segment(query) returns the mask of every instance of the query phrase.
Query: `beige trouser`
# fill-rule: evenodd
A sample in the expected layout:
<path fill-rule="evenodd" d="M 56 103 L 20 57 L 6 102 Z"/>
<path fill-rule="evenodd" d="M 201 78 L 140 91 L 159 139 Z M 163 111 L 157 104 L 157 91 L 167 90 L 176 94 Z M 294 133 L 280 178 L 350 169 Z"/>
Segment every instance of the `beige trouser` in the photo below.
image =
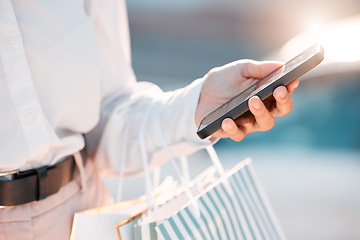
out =
<path fill-rule="evenodd" d="M 86 184 L 86 190 L 81 192 L 80 183 L 80 176 L 68 184 L 62 187 L 59 192 L 40 201 L 17 206 L 0 208 L 0 240 L 11 239 L 19 239 L 23 240 L 34 239 L 69 239 L 71 230 L 74 213 L 79 211 L 112 203 L 112 201 L 105 187 L 98 176 L 92 163 L 88 162 L 85 168 Z"/>

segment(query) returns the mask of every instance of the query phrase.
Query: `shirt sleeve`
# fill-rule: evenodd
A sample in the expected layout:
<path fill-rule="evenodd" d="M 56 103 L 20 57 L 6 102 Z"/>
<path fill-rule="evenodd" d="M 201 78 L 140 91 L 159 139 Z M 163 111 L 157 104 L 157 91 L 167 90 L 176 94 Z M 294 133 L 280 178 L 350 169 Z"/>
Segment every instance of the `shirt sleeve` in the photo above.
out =
<path fill-rule="evenodd" d="M 196 134 L 195 114 L 202 85 L 202 79 L 198 79 L 187 87 L 170 92 L 163 92 L 154 84 L 142 82 L 135 84 L 127 94 L 122 94 L 105 103 L 102 108 L 101 120 L 97 127 L 87 135 L 87 145 L 92 151 L 92 156 L 100 167 L 107 175 L 112 174 L 116 174 L 124 166 L 124 175 L 132 175 L 142 172 L 143 166 L 141 152 L 141 146 L 145 151 L 146 156 L 149 161 L 148 163 L 151 169 L 164 163 L 169 159 L 169 155 L 165 148 L 169 149 L 174 157 L 190 154 L 211 144 L 211 140 L 201 140 Z"/>

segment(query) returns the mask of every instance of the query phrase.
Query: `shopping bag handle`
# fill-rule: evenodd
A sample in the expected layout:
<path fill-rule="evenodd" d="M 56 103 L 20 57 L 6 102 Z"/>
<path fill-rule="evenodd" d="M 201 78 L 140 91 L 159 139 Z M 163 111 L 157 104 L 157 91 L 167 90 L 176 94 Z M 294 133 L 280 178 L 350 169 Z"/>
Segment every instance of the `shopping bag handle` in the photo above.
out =
<path fill-rule="evenodd" d="M 139 130 L 139 142 L 141 154 L 141 158 L 143 166 L 144 176 L 145 191 L 146 193 L 147 209 L 139 213 L 116 224 L 116 228 L 118 237 L 121 240 L 120 227 L 143 216 L 149 209 L 153 208 L 154 204 L 152 193 L 152 182 L 150 177 L 150 173 L 148 165 L 148 157 L 146 152 L 145 133 L 147 120 L 152 108 L 153 104 L 149 104 L 143 116 L 143 120 L 141 123 Z M 187 159 L 185 155 L 180 157 L 182 168 L 182 173 L 179 169 L 176 163 L 173 155 L 165 140 L 162 129 L 160 125 L 160 119 L 158 120 L 157 129 L 158 135 L 165 150 L 169 157 L 170 161 L 174 168 L 176 173 L 180 180 L 182 185 L 185 186 L 190 180 L 189 170 L 187 164 Z M 213 146 L 211 144 L 205 148 L 216 170 L 220 177 L 225 176 L 225 171 Z M 123 179 L 127 148 L 124 144 L 122 147 L 122 157 L 119 172 L 119 180 L 117 200 L 120 200 L 121 198 Z M 185 187 L 185 192 L 189 199 L 191 210 L 193 211 L 195 216 L 200 216 L 200 210 L 195 198 L 191 192 L 189 188 Z M 130 120 L 127 125 L 123 136 L 125 141 L 122 142 L 127 142 L 129 125 Z M 132 110 L 129 115 L 130 119 L 132 115 Z"/>
<path fill-rule="evenodd" d="M 141 158 L 143 166 L 144 176 L 145 191 L 146 193 L 147 209 L 143 211 L 116 224 L 117 233 L 120 240 L 121 239 L 120 232 L 120 227 L 140 217 L 148 211 L 146 210 L 153 207 L 154 203 L 152 195 L 152 182 L 150 178 L 150 173 L 148 165 L 148 158 L 146 153 L 145 132 L 147 120 L 153 104 L 149 104 L 143 116 L 143 120 L 140 125 L 139 132 L 139 142 L 141 154 Z M 158 133 L 161 139 L 165 149 L 166 149 L 177 173 L 183 184 L 189 181 L 189 176 L 187 166 L 187 160 L 186 156 L 182 156 L 182 167 L 185 177 L 182 175 L 176 165 L 172 154 L 168 148 L 163 136 L 161 128 L 160 127 Z M 121 199 L 123 182 L 124 178 L 124 171 L 126 159 L 127 152 L 127 148 L 124 143 L 121 150 L 121 161 L 119 170 L 119 174 L 117 194 L 117 201 L 118 203 Z M 131 121 L 128 121 L 125 127 L 125 130 L 123 136 L 123 142 L 126 143 L 128 138 L 129 130 L 129 125 Z M 194 198 L 189 190 L 187 190 L 189 199 L 193 199 Z M 130 111 L 129 116 L 128 114 L 130 120 L 133 115 L 133 111 Z"/>
<path fill-rule="evenodd" d="M 147 121 L 152 108 L 155 104 L 151 102 L 145 111 L 139 130 L 139 142 L 144 174 L 144 182 L 145 190 L 147 198 L 147 205 L 148 209 L 155 207 L 154 206 L 154 201 L 152 195 L 152 182 L 150 176 L 150 172 L 148 164 L 148 158 L 146 150 L 145 134 Z M 179 178 L 182 185 L 186 186 L 190 179 L 188 170 L 188 168 L 186 172 L 186 166 L 187 160 L 185 156 L 181 156 L 182 168 L 183 171 L 180 171 L 176 163 L 173 155 L 165 139 L 161 126 L 161 119 L 159 118 L 156 125 L 157 127 L 157 133 L 159 137 L 164 149 L 169 157 L 171 163 L 176 173 Z M 206 148 L 212 162 L 220 177 L 225 177 L 225 171 L 213 146 L 209 144 Z M 185 192 L 189 198 L 190 202 L 192 203 L 195 214 L 199 216 L 200 214 L 199 206 L 197 204 L 193 195 L 189 189 L 185 187 Z M 124 165 L 127 147 L 123 146 L 122 150 L 122 156 L 125 158 L 120 162 L 122 162 L 119 185 L 122 185 L 123 177 Z M 127 127 L 124 134 L 124 137 L 127 138 L 128 134 L 128 127 Z M 132 113 L 131 111 L 130 116 L 131 118 Z M 118 192 L 119 197 L 119 191 Z"/>
<path fill-rule="evenodd" d="M 150 178 L 150 172 L 148 164 L 149 163 L 148 158 L 146 151 L 145 134 L 146 125 L 149 114 L 153 104 L 149 104 L 145 112 L 144 117 L 139 129 L 139 139 L 141 158 L 143 166 L 144 176 L 144 182 L 145 190 L 147 198 L 147 209 L 153 208 L 154 204 L 154 203 L 151 192 L 152 192 L 152 182 Z"/>
<path fill-rule="evenodd" d="M 127 153 L 127 149 L 128 149 L 126 144 L 128 141 L 129 132 L 130 126 L 130 118 L 131 120 L 134 114 L 134 113 L 130 108 L 130 114 L 129 112 L 128 117 L 129 121 L 126 124 L 124 133 L 122 137 L 122 143 L 123 143 L 121 147 L 120 164 L 118 171 L 119 173 L 118 177 L 118 181 L 116 197 L 116 201 L 117 203 L 121 201 L 122 199 L 123 188 L 124 176 L 125 165 Z"/>
<path fill-rule="evenodd" d="M 152 188 L 149 169 L 148 164 L 148 159 L 145 146 L 146 145 L 145 140 L 145 134 L 146 124 L 152 105 L 150 103 L 145 112 L 144 117 L 139 129 L 139 141 L 141 157 L 142 162 L 143 166 L 144 176 L 144 181 L 146 196 L 147 205 L 147 209 L 135 215 L 123 220 L 119 222 L 115 225 L 117 231 L 118 239 L 121 240 L 120 227 L 139 218 L 146 213 L 148 209 L 153 208 L 154 204 L 153 198 L 151 192 L 152 192 Z M 121 170 L 119 178 L 119 184 L 122 184 L 123 180 L 123 175 L 124 165 L 126 153 L 126 147 L 121 149 L 123 150 L 122 156 L 125 157 L 123 158 Z M 128 128 L 125 131 L 124 136 L 127 140 L 129 126 L 125 126 Z M 119 188 L 122 190 L 122 186 Z M 119 192 L 118 195 L 119 197 Z"/>
<path fill-rule="evenodd" d="M 152 105 L 150 103 L 145 112 L 143 120 L 140 124 L 139 131 L 139 144 L 144 175 L 144 181 L 145 191 L 147 198 L 147 205 L 149 209 L 154 206 L 151 192 L 152 190 L 152 182 L 150 178 L 150 173 L 148 165 L 148 158 L 146 152 L 145 134 L 146 124 Z M 126 144 L 122 144 L 121 148 L 120 163 L 119 172 L 117 192 L 116 198 L 116 202 L 120 202 L 122 198 L 122 194 L 124 178 L 124 172 L 127 153 L 127 148 Z M 129 120 L 125 126 L 125 130 L 123 136 L 123 143 L 127 143 L 128 142 L 128 138 L 130 126 L 131 121 L 130 120 L 134 114 L 134 113 L 131 109 L 128 118 Z"/>

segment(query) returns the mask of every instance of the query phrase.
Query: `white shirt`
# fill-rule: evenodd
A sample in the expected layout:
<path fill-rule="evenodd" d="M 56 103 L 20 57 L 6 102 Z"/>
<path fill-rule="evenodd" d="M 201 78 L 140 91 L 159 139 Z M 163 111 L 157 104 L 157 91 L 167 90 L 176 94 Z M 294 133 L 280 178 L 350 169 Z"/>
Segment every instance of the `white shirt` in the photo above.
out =
<path fill-rule="evenodd" d="M 196 136 L 195 113 L 201 87 L 201 79 L 187 87 L 173 92 L 164 93 L 157 87 L 149 83 L 137 83 L 131 66 L 130 45 L 126 7 L 123 0 L 63 0 L 59 1 L 23 0 L 0 0 L 0 108 L 1 112 L 0 131 L 0 173 L 17 169 L 24 170 L 53 164 L 63 157 L 80 151 L 84 146 L 84 133 L 86 137 L 86 146 L 89 157 L 93 158 L 103 170 L 113 169 L 118 170 L 121 161 L 126 161 L 126 174 L 131 174 L 141 171 L 139 144 L 139 133 L 142 124 L 146 124 L 144 135 L 146 151 L 153 167 L 167 159 L 157 126 L 161 126 L 164 138 L 176 155 L 188 154 L 209 144 L 208 140 L 202 141 Z M 148 110 L 148 120 L 144 123 L 144 114 Z"/>

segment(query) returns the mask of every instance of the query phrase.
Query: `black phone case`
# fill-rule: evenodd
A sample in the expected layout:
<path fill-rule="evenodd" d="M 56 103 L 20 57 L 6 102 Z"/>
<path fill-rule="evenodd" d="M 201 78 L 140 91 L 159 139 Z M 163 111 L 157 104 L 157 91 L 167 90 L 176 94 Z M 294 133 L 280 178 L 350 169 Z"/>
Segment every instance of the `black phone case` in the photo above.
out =
<path fill-rule="evenodd" d="M 323 60 L 324 56 L 324 49 L 319 43 L 309 48 L 315 47 L 319 46 L 319 51 L 306 61 L 293 70 L 283 76 L 276 81 L 271 84 L 267 87 L 263 89 L 256 94 L 261 100 L 265 100 L 267 98 L 272 95 L 273 91 L 278 87 L 282 85 L 287 85 L 292 81 L 300 77 L 304 74 L 312 69 L 316 66 Z M 249 110 L 248 105 L 248 99 L 240 104 L 217 119 L 202 129 L 197 131 L 197 135 L 202 139 L 204 139 L 214 133 L 221 128 L 221 124 L 223 120 L 227 118 L 236 119 Z M 265 77 L 264 78 L 270 75 L 278 69 L 276 69 Z M 217 110 L 216 108 L 213 112 Z"/>

